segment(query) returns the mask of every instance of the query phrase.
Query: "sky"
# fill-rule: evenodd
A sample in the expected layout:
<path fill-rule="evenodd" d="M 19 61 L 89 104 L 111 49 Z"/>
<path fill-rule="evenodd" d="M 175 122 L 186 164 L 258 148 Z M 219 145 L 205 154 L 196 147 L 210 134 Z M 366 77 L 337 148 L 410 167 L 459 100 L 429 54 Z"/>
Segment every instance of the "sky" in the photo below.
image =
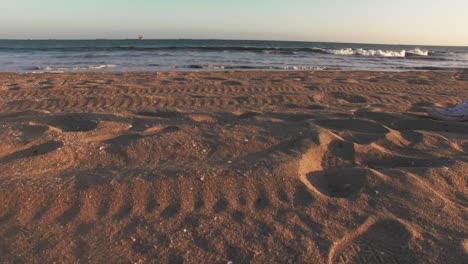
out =
<path fill-rule="evenodd" d="M 135 38 L 142 34 L 145 38 L 168 39 L 191 38 L 198 39 L 242 39 L 287 40 L 394 44 L 443 45 L 468 46 L 468 0 L 281 0 L 1 0 L 0 39 L 56 39 Z"/>

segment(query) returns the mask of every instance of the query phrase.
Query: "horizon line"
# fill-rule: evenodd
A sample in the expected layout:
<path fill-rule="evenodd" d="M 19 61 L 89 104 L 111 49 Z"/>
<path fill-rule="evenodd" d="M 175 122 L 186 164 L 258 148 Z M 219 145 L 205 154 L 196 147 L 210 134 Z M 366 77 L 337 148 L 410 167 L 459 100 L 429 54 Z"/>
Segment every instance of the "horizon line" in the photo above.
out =
<path fill-rule="evenodd" d="M 334 44 L 371 45 L 377 45 L 400 46 L 415 46 L 438 47 L 447 47 L 464 48 L 468 48 L 468 45 L 451 45 L 429 44 L 412 44 L 404 43 L 392 44 L 384 43 L 362 42 L 353 42 L 331 41 L 319 41 L 297 40 L 284 40 L 262 39 L 239 39 L 217 38 L 150 38 L 146 39 L 130 38 L 68 38 L 11 38 L 1 39 L 0 37 L 0 41 L 93 41 L 97 40 L 120 41 L 124 40 L 147 41 L 151 41 L 184 40 L 207 41 L 241 41 L 264 42 L 286 42 L 309 43 L 323 43 Z"/>

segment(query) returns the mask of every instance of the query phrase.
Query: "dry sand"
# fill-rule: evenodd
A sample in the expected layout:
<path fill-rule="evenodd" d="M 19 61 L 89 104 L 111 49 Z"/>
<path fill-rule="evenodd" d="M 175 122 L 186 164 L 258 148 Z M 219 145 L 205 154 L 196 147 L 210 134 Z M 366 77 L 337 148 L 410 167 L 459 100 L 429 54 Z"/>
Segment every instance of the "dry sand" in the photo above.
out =
<path fill-rule="evenodd" d="M 425 113 L 431 107 L 452 105 L 468 97 L 468 73 L 415 72 L 399 73 L 367 72 L 257 72 L 167 73 L 0 74 L 0 262 L 71 263 L 249 263 L 468 263 L 467 197 L 468 147 L 468 124 L 430 120 Z"/>

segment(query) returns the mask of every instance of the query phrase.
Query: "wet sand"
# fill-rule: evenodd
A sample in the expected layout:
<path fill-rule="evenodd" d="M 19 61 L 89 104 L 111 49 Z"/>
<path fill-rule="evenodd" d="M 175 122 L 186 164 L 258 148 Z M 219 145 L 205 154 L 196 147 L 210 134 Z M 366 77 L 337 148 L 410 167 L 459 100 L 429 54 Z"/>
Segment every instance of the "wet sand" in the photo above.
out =
<path fill-rule="evenodd" d="M 5 263 L 183 263 L 428 263 L 468 263 L 468 258 L 468 123 L 433 121 L 425 114 L 430 107 L 454 105 L 468 96 L 468 73 L 442 72 L 251 72 L 82 73 L 70 74 L 0 74 L 0 238 L 0 262 Z"/>

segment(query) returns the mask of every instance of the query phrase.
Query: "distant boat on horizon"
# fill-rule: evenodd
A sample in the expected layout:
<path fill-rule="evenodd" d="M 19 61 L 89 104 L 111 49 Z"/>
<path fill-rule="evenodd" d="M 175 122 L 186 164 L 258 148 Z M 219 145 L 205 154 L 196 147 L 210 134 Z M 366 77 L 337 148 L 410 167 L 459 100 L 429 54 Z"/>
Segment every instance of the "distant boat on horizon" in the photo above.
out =
<path fill-rule="evenodd" d="M 145 38 L 143 36 L 139 36 L 138 39 L 139 40 L 143 40 Z"/>

